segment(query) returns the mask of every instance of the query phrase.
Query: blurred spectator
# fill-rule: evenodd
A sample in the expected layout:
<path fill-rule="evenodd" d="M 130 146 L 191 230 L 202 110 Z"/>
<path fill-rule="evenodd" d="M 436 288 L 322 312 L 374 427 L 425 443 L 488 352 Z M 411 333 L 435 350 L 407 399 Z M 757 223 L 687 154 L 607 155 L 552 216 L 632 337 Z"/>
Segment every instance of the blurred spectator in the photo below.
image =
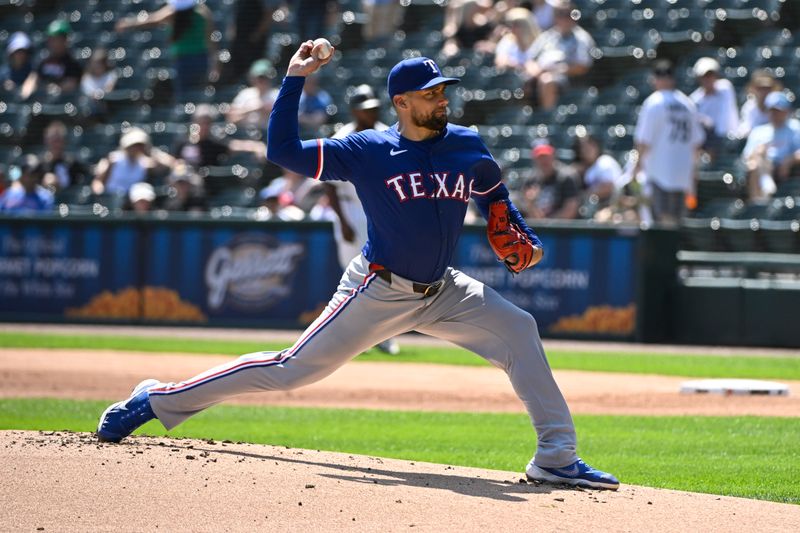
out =
<path fill-rule="evenodd" d="M 684 213 L 687 196 L 694 196 L 696 161 L 705 136 L 694 103 L 683 93 L 675 88 L 674 72 L 671 62 L 661 60 L 654 65 L 652 81 L 655 91 L 644 102 L 640 111 L 635 132 L 635 141 L 639 155 L 632 174 L 636 180 L 641 169 L 644 173 L 651 197 L 652 213 L 656 222 L 675 223 Z"/>
<path fill-rule="evenodd" d="M 67 137 L 67 127 L 61 121 L 53 121 L 46 127 L 44 134 L 44 141 L 45 149 L 42 155 L 41 159 L 45 174 L 44 173 L 43 185 L 52 190 L 62 189 L 75 185 L 89 184 L 90 178 L 90 169 L 79 161 L 71 154 L 66 151 Z"/>
<path fill-rule="evenodd" d="M 147 180 L 150 175 L 158 171 L 167 171 L 175 165 L 175 158 L 151 146 L 149 135 L 144 131 L 138 128 L 133 128 L 121 136 L 118 150 L 112 152 L 98 163 L 92 185 L 93 193 L 98 194 L 107 193 L 125 196 L 133 185 Z"/>
<path fill-rule="evenodd" d="M 200 176 L 185 164 L 178 164 L 173 170 L 168 179 L 169 187 L 167 193 L 167 198 L 164 203 L 163 208 L 170 211 L 193 211 L 191 212 L 204 211 L 208 208 Z"/>
<path fill-rule="evenodd" d="M 228 141 L 216 138 L 212 132 L 212 126 L 218 114 L 215 108 L 207 104 L 200 104 L 196 108 L 193 118 L 193 122 L 190 127 L 188 139 L 178 143 L 172 152 L 175 156 L 195 168 L 224 165 L 231 152 L 251 152 L 261 159 L 266 157 L 264 144 L 256 141 L 232 139 Z"/>
<path fill-rule="evenodd" d="M 155 12 L 124 19 L 119 21 L 115 27 L 118 32 L 143 29 L 166 25 L 170 27 L 170 52 L 173 58 L 176 73 L 172 81 L 177 101 L 184 102 L 191 91 L 205 86 L 208 81 L 216 82 L 219 77 L 217 50 L 217 45 L 212 36 L 214 31 L 213 16 L 205 4 L 199 4 L 197 0 L 168 0 L 167 4 Z"/>
<path fill-rule="evenodd" d="M 319 84 L 319 79 L 317 75 L 307 76 L 299 104 L 299 114 L 298 119 L 302 128 L 315 129 L 327 122 L 328 117 L 327 108 L 334 102 L 328 92 L 321 88 Z"/>
<path fill-rule="evenodd" d="M 33 71 L 32 54 L 32 44 L 28 35 L 23 32 L 15 32 L 9 39 L 6 49 L 7 59 L 7 63 L 0 67 L 0 83 L 5 91 L 12 91 L 22 86 L 25 81 Z"/>
<path fill-rule="evenodd" d="M 719 77 L 720 66 L 717 61 L 709 57 L 705 57 L 698 59 L 692 70 L 700 86 L 689 96 L 696 106 L 706 133 L 706 139 L 703 147 L 713 156 L 719 152 L 725 139 L 736 132 L 738 125 L 738 118 L 735 89 L 730 81 Z"/>
<path fill-rule="evenodd" d="M 354 257 L 358 255 L 367 239 L 367 219 L 353 183 L 342 181 L 327 181 L 322 184 L 330 206 L 335 214 L 334 225 L 334 236 L 336 241 L 340 266 L 344 269 Z M 388 126 L 379 121 L 380 102 L 369 85 L 360 85 L 350 98 L 349 104 L 353 120 L 339 129 L 333 138 L 344 138 L 352 133 L 370 129 L 381 131 L 388 130 Z"/>
<path fill-rule="evenodd" d="M 363 36 L 368 46 L 373 46 L 386 43 L 390 40 L 402 21 L 403 9 L 399 0 L 363 0 L 363 7 L 367 20 L 363 27 Z"/>
<path fill-rule="evenodd" d="M 262 208 L 266 208 L 266 215 L 262 209 L 258 219 L 271 219 L 287 221 L 298 221 L 304 219 L 306 215 L 303 209 L 293 204 L 293 196 L 288 189 L 289 184 L 288 180 L 293 178 L 296 173 L 286 170 L 288 176 L 277 178 L 268 186 L 262 189 L 259 196 L 262 201 Z M 313 181 L 311 180 L 306 180 L 303 176 L 295 175 L 304 181 Z"/>
<path fill-rule="evenodd" d="M 0 212 L 8 213 L 12 212 L 19 213 L 48 211 L 52 209 L 54 204 L 54 195 L 40 184 L 44 174 L 44 170 L 38 158 L 33 155 L 26 155 L 19 166 L 13 169 L 11 174 L 12 184 L 0 197 Z"/>
<path fill-rule="evenodd" d="M 608 205 L 619 188 L 623 185 L 621 181 L 623 172 L 618 162 L 612 156 L 603 153 L 599 141 L 591 135 L 577 136 L 574 147 L 577 158 L 575 169 L 581 177 L 588 197 L 596 196 L 596 201 L 592 203 L 600 208 Z"/>
<path fill-rule="evenodd" d="M 636 223 L 643 222 L 649 224 L 653 221 L 648 199 L 645 195 L 643 184 L 646 179 L 643 175 L 641 181 L 632 177 L 635 165 L 635 161 L 631 159 L 626 166 L 618 182 L 620 186 L 610 204 L 597 210 L 592 219 L 602 223 Z"/>
<path fill-rule="evenodd" d="M 316 38 L 325 36 L 326 22 L 330 11 L 336 8 L 337 4 L 336 0 L 289 0 L 294 9 L 294 18 L 297 23 L 297 28 L 298 34 L 301 40 L 313 40 Z"/>
<path fill-rule="evenodd" d="M 554 5 L 559 4 L 558 0 L 532 0 L 532 11 L 538 26 L 542 31 L 546 31 L 552 27 L 554 23 Z"/>
<path fill-rule="evenodd" d="M 86 70 L 81 81 L 81 90 L 85 95 L 98 100 L 102 99 L 105 95 L 113 90 L 118 78 L 117 74 L 112 64 L 109 59 L 107 50 L 103 48 L 97 48 L 93 52 Z"/>
<path fill-rule="evenodd" d="M 742 155 L 748 171 L 748 186 L 751 199 L 770 197 L 776 190 L 776 180 L 783 180 L 789 177 L 794 166 L 800 163 L 800 121 L 789 117 L 793 107 L 784 93 L 775 91 L 769 94 L 765 102 L 769 115 L 769 123 L 753 128 L 749 136 Z"/>
<path fill-rule="evenodd" d="M 532 50 L 533 45 L 540 33 L 531 12 L 523 8 L 513 8 L 506 13 L 504 20 L 509 32 L 500 39 L 495 50 L 495 65 L 499 68 L 509 68 L 524 71 L 528 63 L 533 59 Z"/>
<path fill-rule="evenodd" d="M 140 182 L 132 185 L 128 193 L 128 198 L 130 209 L 139 214 L 148 213 L 152 210 L 156 195 L 154 188 L 150 183 L 144 182 Z"/>
<path fill-rule="evenodd" d="M 573 7 L 570 1 L 562 0 L 554 7 L 554 26 L 540 35 L 529 51 L 531 59 L 526 66 L 526 75 L 536 84 L 538 104 L 544 109 L 552 109 L 558 102 L 559 92 L 587 74 L 594 62 L 590 53 L 596 44 L 590 35 L 578 25 L 573 17 Z"/>
<path fill-rule="evenodd" d="M 50 23 L 47 30 L 47 54 L 24 82 L 21 92 L 22 99 L 26 99 L 38 89 L 40 84 L 46 84 L 49 91 L 67 93 L 77 91 L 83 72 L 83 68 L 72 56 L 68 44 L 68 38 L 72 31 L 70 24 L 66 20 L 58 19 Z"/>
<path fill-rule="evenodd" d="M 556 160 L 554 147 L 548 141 L 541 141 L 536 143 L 532 149 L 532 153 L 535 164 L 534 173 L 523 182 L 520 192 L 520 200 L 517 205 L 526 217 L 538 219 L 552 218 L 557 219 L 573 219 L 577 218 L 580 201 L 579 177 L 571 167 Z"/>
<path fill-rule="evenodd" d="M 767 95 L 773 92 L 782 90 L 782 86 L 769 71 L 762 69 L 754 72 L 747 87 L 747 97 L 741 108 L 740 113 L 739 127 L 737 133 L 737 137 L 741 139 L 746 138 L 754 127 L 769 123 L 769 113 L 765 103 Z"/>
<path fill-rule="evenodd" d="M 320 182 L 307 178 L 301 174 L 282 167 L 282 175 L 274 179 L 266 189 L 270 189 L 270 191 L 278 190 L 282 206 L 287 206 L 292 205 L 298 208 L 305 213 L 309 212 L 316 203 L 320 195 L 321 190 L 319 186 Z"/>
<path fill-rule="evenodd" d="M 272 88 L 271 80 L 275 74 L 275 70 L 270 62 L 265 59 L 259 59 L 252 64 L 249 73 L 250 86 L 239 92 L 231 104 L 230 110 L 227 116 L 227 120 L 234 123 L 256 128 L 265 129 L 278 91 Z"/>
<path fill-rule="evenodd" d="M 281 5 L 281 0 L 237 0 L 235 13 L 231 26 L 227 30 L 227 36 L 231 41 L 230 60 L 225 67 L 226 72 L 224 80 L 238 80 L 251 64 L 264 54 L 267 47 L 268 32 L 272 23 L 273 14 Z"/>
<path fill-rule="evenodd" d="M 491 2 L 487 0 L 464 0 L 452 6 L 448 5 L 448 18 L 442 31 L 445 40 L 442 51 L 445 55 L 450 56 L 456 55 L 462 50 L 473 50 L 484 53 L 492 53 L 496 45 L 492 39 L 496 28 Z"/>

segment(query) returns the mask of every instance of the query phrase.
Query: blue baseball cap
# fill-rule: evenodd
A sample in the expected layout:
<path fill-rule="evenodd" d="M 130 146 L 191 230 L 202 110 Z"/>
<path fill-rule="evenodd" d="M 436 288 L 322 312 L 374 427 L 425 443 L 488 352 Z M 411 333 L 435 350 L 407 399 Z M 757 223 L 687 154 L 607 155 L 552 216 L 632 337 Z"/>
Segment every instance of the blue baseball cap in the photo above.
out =
<path fill-rule="evenodd" d="M 765 107 L 769 109 L 790 110 L 792 106 L 791 103 L 785 93 L 779 91 L 775 91 L 770 93 L 765 100 Z"/>
<path fill-rule="evenodd" d="M 461 82 L 458 78 L 444 77 L 438 65 L 431 59 L 424 57 L 416 57 L 401 61 L 393 67 L 388 77 L 387 85 L 388 93 L 390 97 L 407 92 L 427 89 L 442 83 L 453 84 Z"/>

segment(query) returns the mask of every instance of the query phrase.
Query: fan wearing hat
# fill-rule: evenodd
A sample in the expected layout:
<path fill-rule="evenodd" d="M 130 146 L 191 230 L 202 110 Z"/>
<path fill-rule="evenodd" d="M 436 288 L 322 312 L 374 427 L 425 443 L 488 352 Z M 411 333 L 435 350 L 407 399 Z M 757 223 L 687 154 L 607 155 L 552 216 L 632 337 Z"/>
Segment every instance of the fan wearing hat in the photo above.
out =
<path fill-rule="evenodd" d="M 83 72 L 82 66 L 72 56 L 68 44 L 68 39 L 72 31 L 69 21 L 58 19 L 51 22 L 47 29 L 47 54 L 24 82 L 21 93 L 22 97 L 26 99 L 38 89 L 41 83 L 47 85 L 49 89 L 66 93 L 72 92 L 78 89 Z"/>
<path fill-rule="evenodd" d="M 275 75 L 275 70 L 271 62 L 266 59 L 259 59 L 250 66 L 248 79 L 250 86 L 243 89 L 238 93 L 231 103 L 230 109 L 227 115 L 227 120 L 235 124 L 240 124 L 253 128 L 263 128 L 267 121 L 278 91 L 272 87 L 272 79 Z"/>
<path fill-rule="evenodd" d="M 164 6 L 153 12 L 121 19 L 116 25 L 116 31 L 121 32 L 167 26 L 170 32 L 169 47 L 176 73 L 172 80 L 176 98 L 180 102 L 185 102 L 189 96 L 189 92 L 204 87 L 209 81 L 214 82 L 219 79 L 219 66 L 217 44 L 212 36 L 215 31 L 213 16 L 209 8 L 196 0 L 169 0 Z"/>
<path fill-rule="evenodd" d="M 745 139 L 754 127 L 769 123 L 769 112 L 766 106 L 766 98 L 772 92 L 778 91 L 782 90 L 783 86 L 773 75 L 769 70 L 763 69 L 758 69 L 752 73 L 750 80 L 747 86 L 747 97 L 741 108 L 740 113 L 739 127 L 736 136 L 741 139 Z"/>
<path fill-rule="evenodd" d="M 54 195 L 41 185 L 44 174 L 44 169 L 38 157 L 31 155 L 25 155 L 18 166 L 12 168 L 11 177 L 13 183 L 0 197 L 0 213 L 16 213 L 39 212 L 51 210 L 54 204 Z"/>
<path fill-rule="evenodd" d="M 207 210 L 207 203 L 204 189 L 202 179 L 193 169 L 184 163 L 178 162 L 173 169 L 167 180 L 169 186 L 166 199 L 163 204 L 164 209 L 170 211 L 198 212 Z"/>
<path fill-rule="evenodd" d="M 144 182 L 140 182 L 132 185 L 128 193 L 128 203 L 131 210 L 138 214 L 143 214 L 148 213 L 152 210 L 156 195 L 154 188 L 150 183 Z"/>
<path fill-rule="evenodd" d="M 112 152 L 98 163 L 95 172 L 95 178 L 92 183 L 92 189 L 95 194 L 108 193 L 118 195 L 126 195 L 134 184 L 147 181 L 149 177 L 156 173 L 169 171 L 174 165 L 176 161 L 173 157 L 157 148 L 152 147 L 149 135 L 143 130 L 139 128 L 132 128 L 120 136 L 119 149 Z"/>
<path fill-rule="evenodd" d="M 0 67 L 0 84 L 7 91 L 12 91 L 23 84 L 33 70 L 32 55 L 32 44 L 28 35 L 23 32 L 15 32 L 9 39 L 6 47 L 7 63 Z"/>
<path fill-rule="evenodd" d="M 543 139 L 534 144 L 531 151 L 535 166 L 532 175 L 523 182 L 518 201 L 520 208 L 527 217 L 538 219 L 550 218 L 555 219 L 577 219 L 580 202 L 580 179 L 576 172 L 573 168 L 558 161 L 555 156 L 555 149 L 548 141 Z"/>
<path fill-rule="evenodd" d="M 689 95 L 696 106 L 706 133 L 706 138 L 703 148 L 713 156 L 717 154 L 724 140 L 729 136 L 733 136 L 738 128 L 738 115 L 736 94 L 735 89 L 730 81 L 720 77 L 721 66 L 715 59 L 708 57 L 702 57 L 695 63 L 693 71 L 699 87 Z"/>
<path fill-rule="evenodd" d="M 754 128 L 749 135 L 742 155 L 748 170 L 748 186 L 751 199 L 770 197 L 777 189 L 776 182 L 787 179 L 800 162 L 800 121 L 790 117 L 793 109 L 792 103 L 783 91 L 770 92 L 764 101 L 769 115 L 769 123 Z"/>

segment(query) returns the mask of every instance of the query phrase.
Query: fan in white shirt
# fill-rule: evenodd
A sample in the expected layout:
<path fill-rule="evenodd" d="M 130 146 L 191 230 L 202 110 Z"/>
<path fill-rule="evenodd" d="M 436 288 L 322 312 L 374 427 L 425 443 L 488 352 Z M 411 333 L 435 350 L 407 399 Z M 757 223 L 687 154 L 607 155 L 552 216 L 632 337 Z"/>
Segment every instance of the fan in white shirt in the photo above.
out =
<path fill-rule="evenodd" d="M 722 141 L 726 138 L 734 135 L 738 128 L 738 115 L 735 89 L 729 80 L 720 78 L 720 64 L 711 57 L 702 57 L 696 63 L 693 68 L 699 87 L 689 96 L 695 104 L 706 132 L 706 141 L 704 148 L 715 154 L 719 149 Z"/>
<path fill-rule="evenodd" d="M 82 77 L 81 82 L 81 91 L 87 96 L 94 99 L 102 99 L 105 95 L 113 90 L 118 78 L 117 74 L 109 60 L 106 49 L 98 48 L 93 52 L 87 68 Z"/>
<path fill-rule="evenodd" d="M 769 111 L 766 107 L 765 101 L 767 97 L 771 92 L 780 91 L 783 87 L 773 76 L 767 69 L 760 69 L 753 72 L 747 87 L 747 97 L 740 110 L 740 118 L 736 136 L 741 139 L 745 139 L 754 128 L 769 123 Z"/>
<path fill-rule="evenodd" d="M 644 171 L 648 185 L 651 189 L 653 217 L 660 222 L 674 223 L 684 212 L 686 195 L 694 192 L 695 167 L 698 151 L 705 137 L 695 105 L 685 94 L 675 88 L 672 66 L 668 61 L 658 61 L 653 72 L 653 83 L 655 90 L 645 101 L 641 109 L 635 132 L 635 140 L 639 156 L 633 175 L 637 176 L 640 170 Z"/>
<path fill-rule="evenodd" d="M 271 78 L 276 74 L 272 65 L 266 58 L 254 62 L 249 71 L 249 78 L 250 86 L 239 92 L 232 102 L 227 118 L 231 122 L 253 128 L 265 128 L 277 94 L 277 90 L 271 87 Z"/>
<path fill-rule="evenodd" d="M 598 140 L 590 135 L 576 137 L 575 150 L 577 157 L 576 167 L 582 177 L 583 183 L 587 194 L 597 196 L 599 206 L 608 205 L 617 192 L 626 184 L 622 182 L 623 171 L 619 164 L 612 156 L 603 153 Z"/>

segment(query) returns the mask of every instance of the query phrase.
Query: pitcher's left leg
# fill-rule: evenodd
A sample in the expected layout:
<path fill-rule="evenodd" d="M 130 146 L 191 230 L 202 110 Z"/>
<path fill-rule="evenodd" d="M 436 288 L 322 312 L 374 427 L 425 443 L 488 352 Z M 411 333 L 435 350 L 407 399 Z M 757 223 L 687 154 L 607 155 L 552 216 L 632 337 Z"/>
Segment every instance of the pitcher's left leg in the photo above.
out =
<path fill-rule="evenodd" d="M 447 284 L 426 312 L 426 325 L 416 329 L 420 332 L 450 341 L 478 354 L 506 372 L 516 393 L 525 406 L 538 435 L 538 444 L 535 460 L 536 464 L 547 467 L 561 467 L 576 461 L 576 435 L 568 406 L 555 381 L 545 355 L 533 317 L 500 296 L 495 290 L 454 269 L 448 275 Z"/>

